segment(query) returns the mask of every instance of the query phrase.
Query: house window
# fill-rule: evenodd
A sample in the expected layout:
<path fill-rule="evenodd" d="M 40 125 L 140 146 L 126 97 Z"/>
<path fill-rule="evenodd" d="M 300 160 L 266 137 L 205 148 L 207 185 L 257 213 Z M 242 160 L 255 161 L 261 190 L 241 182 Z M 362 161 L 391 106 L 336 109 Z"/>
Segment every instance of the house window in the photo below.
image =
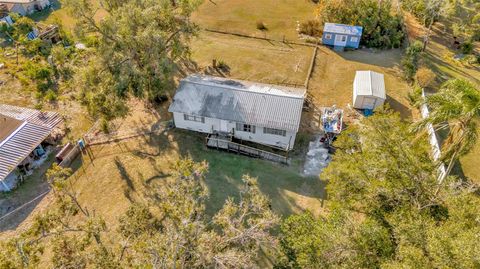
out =
<path fill-rule="evenodd" d="M 236 130 L 239 131 L 254 133 L 255 133 L 255 129 L 256 129 L 254 125 L 240 123 L 236 123 Z"/>
<path fill-rule="evenodd" d="M 205 123 L 205 118 L 201 116 L 190 115 L 184 114 L 184 120 L 187 121 L 191 121 Z"/>
<path fill-rule="evenodd" d="M 325 33 L 325 39 L 331 39 L 332 37 L 332 35 L 327 33 L 326 35 Z"/>
<path fill-rule="evenodd" d="M 271 134 L 281 136 L 286 136 L 286 130 L 277 129 L 273 128 L 268 128 L 264 127 L 263 129 L 263 133 L 266 134 Z"/>
<path fill-rule="evenodd" d="M 358 42 L 358 37 L 351 37 L 351 42 Z"/>

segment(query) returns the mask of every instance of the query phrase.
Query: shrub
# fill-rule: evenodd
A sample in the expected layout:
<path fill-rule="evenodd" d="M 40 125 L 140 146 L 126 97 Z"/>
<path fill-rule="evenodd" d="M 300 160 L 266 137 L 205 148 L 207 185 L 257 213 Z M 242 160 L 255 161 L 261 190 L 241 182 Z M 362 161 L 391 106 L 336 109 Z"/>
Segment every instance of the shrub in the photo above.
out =
<path fill-rule="evenodd" d="M 416 40 L 413 44 L 406 49 L 406 53 L 401 62 L 405 76 L 405 77 L 408 81 L 412 81 L 417 71 L 419 56 L 422 50 L 423 46 L 421 42 L 417 41 Z"/>
<path fill-rule="evenodd" d="M 267 27 L 263 22 L 259 21 L 256 23 L 256 28 L 261 31 L 267 31 L 268 29 Z"/>
<path fill-rule="evenodd" d="M 44 100 L 48 102 L 52 102 L 57 100 L 58 97 L 56 93 L 51 89 L 49 89 L 46 93 L 44 97 Z"/>
<path fill-rule="evenodd" d="M 227 63 L 223 60 L 218 60 L 217 65 L 218 68 L 225 71 L 228 71 L 230 68 Z"/>
<path fill-rule="evenodd" d="M 461 52 L 464 54 L 470 54 L 473 52 L 474 46 L 473 48 L 473 43 L 468 41 L 465 41 L 461 46 Z"/>
<path fill-rule="evenodd" d="M 433 83 L 435 80 L 436 76 L 434 72 L 428 68 L 424 67 L 421 68 L 420 67 L 416 73 L 415 78 L 415 79 L 418 85 L 419 86 L 423 88 L 431 87 Z"/>
<path fill-rule="evenodd" d="M 109 127 L 109 122 L 104 118 L 102 118 L 100 122 L 100 128 L 103 133 L 108 134 L 110 132 Z"/>
<path fill-rule="evenodd" d="M 310 36 L 315 37 L 321 37 L 322 35 L 322 27 L 321 23 L 317 20 L 310 20 L 300 24 L 300 26 L 299 33 Z"/>

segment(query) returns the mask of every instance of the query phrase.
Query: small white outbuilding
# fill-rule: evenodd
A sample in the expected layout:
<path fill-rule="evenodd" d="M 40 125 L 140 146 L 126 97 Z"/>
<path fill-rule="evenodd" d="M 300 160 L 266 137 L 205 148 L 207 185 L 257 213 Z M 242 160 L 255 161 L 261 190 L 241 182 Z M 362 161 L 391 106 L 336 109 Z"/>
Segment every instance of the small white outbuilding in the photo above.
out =
<path fill-rule="evenodd" d="M 384 75 L 376 72 L 370 71 L 357 71 L 355 76 L 353 88 L 353 107 L 359 109 L 374 109 L 379 106 L 383 105 L 386 99 Z"/>

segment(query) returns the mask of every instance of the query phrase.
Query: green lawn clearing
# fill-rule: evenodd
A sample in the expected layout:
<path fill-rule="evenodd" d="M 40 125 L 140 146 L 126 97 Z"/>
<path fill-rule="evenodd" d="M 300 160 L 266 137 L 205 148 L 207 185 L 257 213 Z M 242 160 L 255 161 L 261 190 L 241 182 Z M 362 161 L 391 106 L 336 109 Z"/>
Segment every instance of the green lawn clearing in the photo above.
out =
<path fill-rule="evenodd" d="M 260 1 L 250 0 L 214 0 L 210 1 L 206 0 L 200 7 L 198 11 L 194 13 L 193 20 L 201 26 L 200 27 L 233 32 L 262 37 L 268 37 L 273 39 L 282 40 L 284 37 L 289 40 L 297 40 L 298 36 L 296 30 L 297 22 L 302 22 L 314 18 L 315 5 L 310 1 L 304 0 L 300 1 L 296 0 L 264 0 Z M 267 26 L 267 31 L 261 31 L 257 29 L 257 23 L 263 22 Z"/>
<path fill-rule="evenodd" d="M 257 178 L 263 191 L 271 200 L 273 209 L 278 213 L 284 216 L 307 209 L 318 215 L 322 210 L 322 201 L 325 197 L 324 184 L 318 177 L 302 177 L 299 173 L 299 167 L 293 166 L 287 166 L 234 154 L 208 149 L 204 146 L 204 139 L 202 135 L 180 130 L 172 130 L 160 135 L 146 136 L 92 147 L 93 163 L 86 154 L 83 158 L 83 165 L 72 178 L 80 194 L 80 200 L 92 209 L 106 217 L 107 221 L 115 222 L 119 215 L 123 213 L 132 201 L 146 201 L 155 191 L 172 178 L 172 167 L 178 159 L 189 156 L 196 161 L 207 161 L 210 168 L 205 181 L 210 193 L 210 198 L 206 212 L 211 215 L 218 211 L 228 197 L 237 197 L 242 183 L 241 178 L 245 173 Z"/>
<path fill-rule="evenodd" d="M 315 66 L 313 72 L 308 91 L 317 106 L 330 106 L 335 105 L 346 108 L 348 104 L 352 104 L 353 92 L 353 83 L 356 71 L 361 70 L 372 70 L 384 74 L 387 94 L 387 101 L 393 109 L 400 112 L 404 118 L 411 118 L 413 113 L 406 97 L 410 89 L 409 85 L 404 81 L 400 67 L 400 63 L 403 53 L 401 49 L 376 51 L 366 50 L 361 50 L 341 52 L 336 52 L 326 47 L 320 46 L 317 53 Z"/>

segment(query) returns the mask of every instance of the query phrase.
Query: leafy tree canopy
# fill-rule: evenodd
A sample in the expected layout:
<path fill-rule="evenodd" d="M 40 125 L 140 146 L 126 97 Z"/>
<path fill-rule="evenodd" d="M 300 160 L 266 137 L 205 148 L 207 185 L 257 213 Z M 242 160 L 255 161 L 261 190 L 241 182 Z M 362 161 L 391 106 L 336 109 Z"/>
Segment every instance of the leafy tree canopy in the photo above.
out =
<path fill-rule="evenodd" d="M 175 71 L 175 63 L 180 59 L 189 55 L 188 39 L 195 34 L 197 27 L 190 19 L 191 14 L 199 4 L 199 0 L 99 0 L 101 8 L 108 14 L 102 19 L 98 21 L 95 16 L 100 7 L 93 5 L 90 0 L 64 0 L 66 5 L 79 22 L 76 28 L 77 34 L 87 40 L 93 36 L 96 41 L 91 43 L 96 45 L 94 55 L 83 69 L 78 72 L 77 85 L 81 93 L 81 98 L 87 106 L 92 114 L 109 119 L 126 114 L 124 100 L 130 96 L 141 97 L 153 101 L 165 94 L 166 90 L 172 87 L 173 75 Z"/>
<path fill-rule="evenodd" d="M 318 11 L 318 15 L 322 22 L 331 22 L 362 26 L 363 32 L 361 43 L 369 47 L 382 48 L 396 48 L 401 47 L 405 35 L 402 29 L 402 19 L 400 15 L 393 13 L 391 0 L 385 0 L 381 1 L 375 0 L 325 0 L 320 3 Z"/>
<path fill-rule="evenodd" d="M 374 116 L 362 120 L 360 124 L 342 134 L 336 142 L 338 149 L 332 162 L 323 173 L 322 177 L 328 179 L 328 191 L 331 211 L 327 216 L 316 218 L 309 213 L 290 217 L 282 223 L 281 245 L 284 255 L 279 261 L 278 268 L 471 268 L 479 265 L 477 257 L 480 253 L 480 249 L 475 246 L 480 228 L 480 208 L 475 205 L 480 199 L 475 192 L 476 187 L 452 177 L 440 183 L 437 178 L 436 165 L 431 159 L 425 137 L 419 137 L 410 131 L 410 125 L 400 120 L 398 115 L 383 111 L 378 111 Z"/>

